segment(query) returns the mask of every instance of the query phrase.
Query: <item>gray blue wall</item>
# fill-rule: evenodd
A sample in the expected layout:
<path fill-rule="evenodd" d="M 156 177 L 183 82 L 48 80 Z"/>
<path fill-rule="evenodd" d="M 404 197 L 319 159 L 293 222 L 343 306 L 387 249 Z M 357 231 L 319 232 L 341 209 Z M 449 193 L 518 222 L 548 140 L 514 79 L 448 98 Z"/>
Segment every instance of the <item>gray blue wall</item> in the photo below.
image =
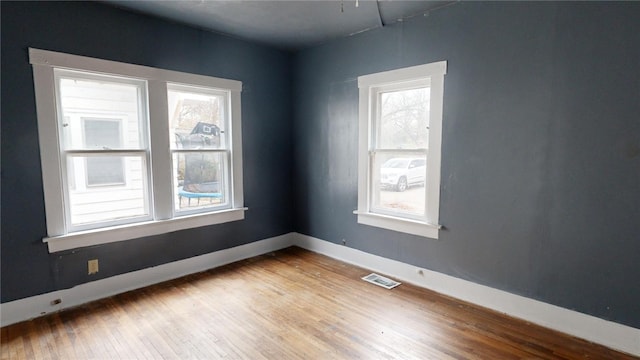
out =
<path fill-rule="evenodd" d="M 640 79 L 640 3 L 460 3 L 417 18 L 292 54 L 93 3 L 1 3 L 2 22 L 1 143 L 2 158 L 1 301 L 5 302 L 68 287 L 93 280 L 182 259 L 294 231 L 369 252 L 628 325 L 640 328 Z M 32 76 L 26 48 L 32 47 L 244 81 L 243 114 L 245 197 L 249 210 L 244 221 L 178 232 L 147 238 L 51 254 L 41 240 L 46 233 Z M 353 213 L 357 203 L 357 76 L 365 74 L 440 60 L 449 61 L 445 84 L 441 203 L 441 221 L 447 228 L 437 241 L 356 224 Z M 99 277 L 86 276 L 86 260 L 98 257 L 101 263 Z"/>
<path fill-rule="evenodd" d="M 297 231 L 315 237 L 354 248 L 639 328 L 640 314 L 640 3 L 509 3 L 463 2 L 386 28 L 370 31 L 297 53 L 294 58 L 294 170 Z M 357 205 L 357 79 L 360 75 L 447 59 L 448 71 L 445 79 L 440 220 L 447 228 L 437 241 L 357 224 L 353 211 Z"/>
<path fill-rule="evenodd" d="M 78 284 L 198 255 L 290 232 L 293 226 L 290 214 L 292 205 L 291 176 L 290 54 L 222 36 L 167 22 L 122 11 L 97 3 L 11 2 L 2 1 L 1 6 L 2 45 L 1 64 L 2 157 L 1 300 L 5 302 L 73 286 Z M 243 82 L 242 99 L 245 203 L 249 208 L 243 221 L 166 234 L 147 238 L 50 254 L 42 240 L 46 230 L 32 73 L 28 58 L 28 47 L 50 50 L 168 69 L 239 80 Z M 100 259 L 100 272 L 95 276 L 87 277 L 86 264 L 91 257 Z"/>

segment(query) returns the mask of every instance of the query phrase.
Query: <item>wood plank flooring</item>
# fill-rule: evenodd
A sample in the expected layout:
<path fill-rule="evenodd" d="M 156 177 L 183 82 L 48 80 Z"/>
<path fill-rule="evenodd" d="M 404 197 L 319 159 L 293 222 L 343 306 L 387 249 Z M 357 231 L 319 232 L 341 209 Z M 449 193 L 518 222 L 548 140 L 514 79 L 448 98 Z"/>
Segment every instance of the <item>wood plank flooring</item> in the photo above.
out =
<path fill-rule="evenodd" d="M 606 348 L 407 284 L 388 291 L 359 279 L 371 272 L 312 252 L 293 247 L 201 273 L 126 293 L 37 319 L 1 328 L 1 359 L 630 359 L 634 358 Z"/>

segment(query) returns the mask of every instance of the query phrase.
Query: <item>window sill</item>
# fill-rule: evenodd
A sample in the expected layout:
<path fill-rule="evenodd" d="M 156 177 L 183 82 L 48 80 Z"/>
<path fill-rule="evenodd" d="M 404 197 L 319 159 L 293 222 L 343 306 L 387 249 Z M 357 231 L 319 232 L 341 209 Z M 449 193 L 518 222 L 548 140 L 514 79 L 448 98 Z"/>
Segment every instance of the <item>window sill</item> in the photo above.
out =
<path fill-rule="evenodd" d="M 72 233 L 64 235 L 43 238 L 43 242 L 47 243 L 49 252 L 53 253 L 61 251 L 127 240 L 204 226 L 225 223 L 244 219 L 244 213 L 248 208 L 238 208 L 211 213 L 186 216 L 166 220 L 150 221 L 146 222 Z"/>
<path fill-rule="evenodd" d="M 353 211 L 358 217 L 357 221 L 361 224 L 383 228 L 391 230 L 434 239 L 438 239 L 440 225 L 431 224 L 419 221 L 378 214 L 366 212 Z"/>

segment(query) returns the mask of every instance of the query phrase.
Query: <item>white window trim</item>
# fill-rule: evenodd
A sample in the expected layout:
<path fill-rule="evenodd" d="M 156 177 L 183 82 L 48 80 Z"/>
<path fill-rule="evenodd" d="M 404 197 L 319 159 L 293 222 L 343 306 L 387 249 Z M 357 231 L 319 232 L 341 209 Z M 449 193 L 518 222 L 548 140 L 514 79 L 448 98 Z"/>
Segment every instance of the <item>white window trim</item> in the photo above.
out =
<path fill-rule="evenodd" d="M 241 107 L 240 95 L 243 84 L 239 81 L 205 76 L 55 52 L 30 48 L 29 54 L 34 76 L 36 103 L 47 229 L 47 237 L 43 238 L 51 252 L 126 240 L 191 228 L 222 223 L 244 219 L 243 179 L 242 162 Z M 174 216 L 172 198 L 171 159 L 169 149 L 170 142 L 168 126 L 153 126 L 149 129 L 151 148 L 166 149 L 166 154 L 153 154 L 151 165 L 153 196 L 151 201 L 155 208 L 154 219 L 150 221 L 69 233 L 65 227 L 63 180 L 56 107 L 54 68 L 59 68 L 131 77 L 147 81 L 149 104 L 149 117 L 151 121 L 168 123 L 167 104 L 167 83 L 181 84 L 219 89 L 230 92 L 231 130 L 230 146 L 232 179 L 231 190 L 232 208 L 213 212 L 182 216 Z"/>
<path fill-rule="evenodd" d="M 442 121 L 443 105 L 444 79 L 447 69 L 447 61 L 441 61 L 432 63 L 366 75 L 358 77 L 359 97 L 358 196 L 358 209 L 354 212 L 357 216 L 358 223 L 435 239 L 439 238 L 439 219 Z M 426 199 L 425 220 L 412 219 L 372 212 L 370 171 L 371 171 L 370 151 L 372 150 L 372 128 L 374 121 L 371 104 L 371 95 L 376 87 L 387 87 L 405 82 L 414 82 L 421 79 L 429 79 L 431 93 L 429 143 L 427 162 L 428 173 L 425 194 Z"/>

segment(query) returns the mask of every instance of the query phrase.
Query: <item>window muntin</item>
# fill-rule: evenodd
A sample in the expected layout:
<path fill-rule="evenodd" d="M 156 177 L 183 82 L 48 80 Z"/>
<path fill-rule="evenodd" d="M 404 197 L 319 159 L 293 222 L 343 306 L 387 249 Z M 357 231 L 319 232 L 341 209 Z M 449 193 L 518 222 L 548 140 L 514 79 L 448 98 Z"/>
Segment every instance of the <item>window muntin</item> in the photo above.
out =
<path fill-rule="evenodd" d="M 241 99 L 242 82 L 236 81 L 35 49 L 28 49 L 33 70 L 47 227 L 47 236 L 43 240 L 53 252 L 155 235 L 178 230 L 244 219 L 242 168 Z M 201 133 L 225 135 L 215 146 L 192 146 L 188 149 L 173 146 L 168 112 L 169 88 L 213 95 L 224 102 L 219 118 L 225 120 L 215 127 L 206 125 L 200 128 Z M 174 163 L 187 155 L 204 156 L 208 168 L 199 175 L 209 182 L 217 181 L 224 190 L 210 199 L 196 199 L 179 211 L 174 207 L 177 203 L 177 167 Z M 116 209 L 93 212 L 92 216 L 102 217 L 90 219 L 70 210 L 86 205 L 81 195 L 92 190 L 95 199 L 113 199 L 110 192 L 116 189 L 133 193 L 135 200 L 128 203 L 138 210 L 143 202 L 145 215 L 139 216 L 121 211 L 115 216 Z M 86 133 L 83 123 L 88 119 L 120 122 L 120 139 L 116 142 L 113 125 L 101 139 L 90 129 Z M 135 93 L 136 102 L 106 98 L 90 107 L 82 106 L 82 97 L 95 97 L 96 91 L 91 86 L 101 88 L 97 92 Z M 100 175 L 96 158 L 107 159 L 112 169 Z M 116 162 L 124 164 L 124 182 L 120 181 L 114 166 Z M 94 174 L 87 177 L 87 168 Z M 127 102 L 129 109 L 122 109 Z"/>
<path fill-rule="evenodd" d="M 442 117 L 443 79 L 446 72 L 446 61 L 362 76 L 358 80 L 360 91 L 360 125 L 358 185 L 358 222 L 365 224 L 423 236 L 437 238 L 439 201 L 441 127 Z"/>
<path fill-rule="evenodd" d="M 64 192 L 67 229 L 70 232 L 143 221 L 151 218 L 150 201 L 150 189 L 148 185 L 149 169 L 146 165 L 148 152 L 146 134 L 146 82 L 137 79 L 104 75 L 89 72 L 54 69 L 56 88 L 56 103 L 60 133 L 59 145 L 63 158 L 61 163 L 67 166 L 62 183 L 66 184 Z"/>

